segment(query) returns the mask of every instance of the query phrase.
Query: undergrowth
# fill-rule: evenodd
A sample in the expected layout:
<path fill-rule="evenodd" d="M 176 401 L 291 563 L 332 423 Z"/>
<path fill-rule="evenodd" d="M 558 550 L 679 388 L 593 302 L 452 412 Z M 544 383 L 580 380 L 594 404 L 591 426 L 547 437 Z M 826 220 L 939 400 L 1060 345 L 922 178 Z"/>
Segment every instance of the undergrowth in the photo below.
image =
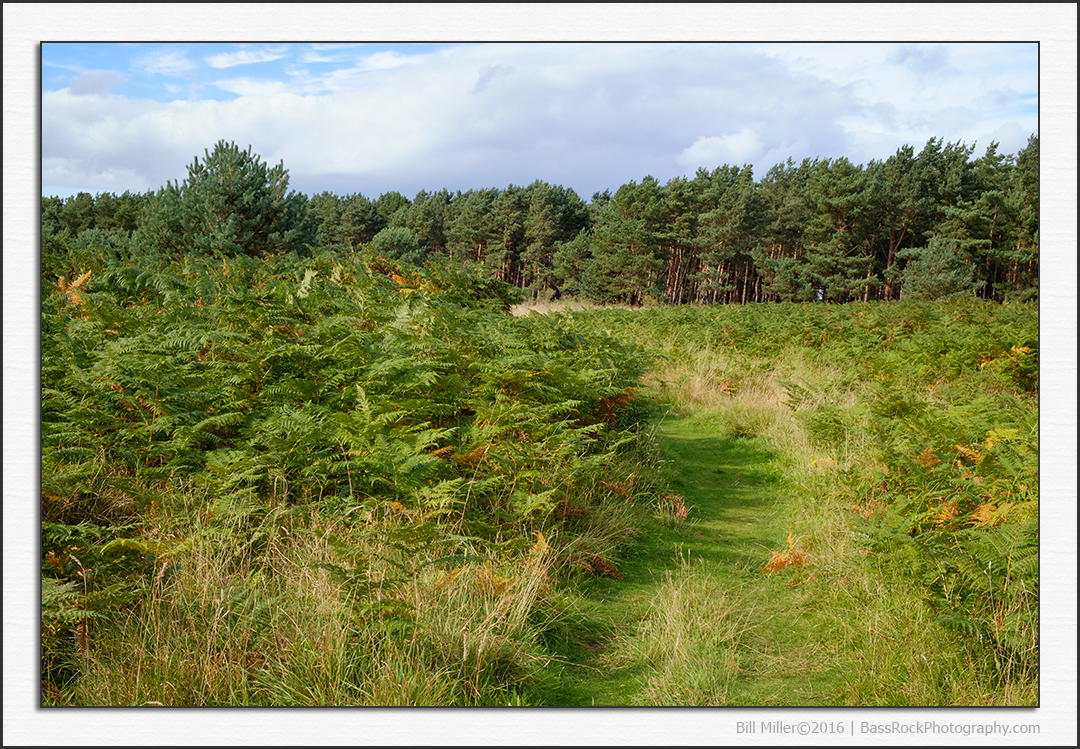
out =
<path fill-rule="evenodd" d="M 632 691 L 614 692 L 612 704 L 792 704 L 821 697 L 830 704 L 1036 704 L 1038 683 L 1038 324 L 1034 306 L 956 302 L 591 310 L 513 317 L 514 289 L 445 263 L 418 269 L 362 252 L 319 252 L 310 257 L 95 261 L 42 280 L 42 703 L 46 705 L 536 705 L 566 700 L 565 668 L 595 652 L 612 672 L 634 674 Z M 624 570 L 647 562 L 650 539 L 706 530 L 693 497 L 673 489 L 653 435 L 660 402 L 711 437 L 757 445 L 778 473 L 779 498 L 757 512 L 774 545 L 733 578 L 697 562 L 664 571 L 635 627 L 610 620 L 592 598 L 598 585 L 620 585 Z M 762 621 L 784 622 L 801 605 L 829 642 L 808 649 L 808 631 L 793 629 L 785 646 Z M 782 663 L 793 652 L 797 664 L 820 658 L 820 691 L 794 692 Z"/>
<path fill-rule="evenodd" d="M 50 704 L 502 704 L 534 700 L 546 661 L 534 612 L 558 575 L 600 574 L 635 523 L 614 520 L 634 492 L 632 450 L 646 407 L 634 394 L 647 360 L 639 351 L 567 317 L 511 317 L 514 289 L 444 264 L 417 270 L 366 253 L 320 253 L 308 258 L 104 262 L 73 282 L 61 278 L 43 298 L 42 613 L 43 701 Z"/>

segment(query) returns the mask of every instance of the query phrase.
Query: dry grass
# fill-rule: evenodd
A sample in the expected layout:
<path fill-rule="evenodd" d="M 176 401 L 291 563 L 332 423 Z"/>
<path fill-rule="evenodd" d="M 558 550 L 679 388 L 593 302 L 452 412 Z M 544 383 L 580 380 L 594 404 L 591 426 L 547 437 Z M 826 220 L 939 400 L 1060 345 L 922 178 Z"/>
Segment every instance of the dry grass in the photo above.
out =
<path fill-rule="evenodd" d="M 419 581 L 417 613 L 418 633 L 422 633 L 428 670 L 444 671 L 459 693 L 449 704 L 485 704 L 496 693 L 508 693 L 527 684 L 548 665 L 548 660 L 535 644 L 529 621 L 539 599 L 548 592 L 553 582 L 549 573 L 556 554 L 545 537 L 537 531 L 536 542 L 523 558 L 461 567 L 449 572 L 432 571 Z"/>
<path fill-rule="evenodd" d="M 386 561 L 395 553 L 389 548 L 369 548 L 358 538 L 354 557 L 345 561 L 327 539 L 335 535 L 339 543 L 350 535 L 349 527 L 321 524 L 316 519 L 303 536 L 284 536 L 271 542 L 255 563 L 207 539 L 193 539 L 176 574 L 151 598 L 141 603 L 94 639 L 77 692 L 65 698 L 70 704 L 207 706 L 212 705 L 434 705 L 483 704 L 525 682 L 546 665 L 529 630 L 529 617 L 552 582 L 548 574 L 555 553 L 542 535 L 524 557 L 466 566 L 451 574 L 431 568 L 408 579 Z M 319 565 L 344 565 L 365 569 L 367 579 L 389 581 L 366 594 L 337 579 Z M 371 595 L 381 599 L 389 608 L 369 607 Z"/>
<path fill-rule="evenodd" d="M 312 563 L 327 556 L 324 543 L 274 550 L 276 570 L 273 580 L 266 580 L 245 561 L 231 558 L 208 543 L 195 541 L 183 556 L 183 564 L 158 594 L 134 609 L 102 642 L 85 677 L 81 680 L 82 704 L 118 705 L 155 703 L 188 706 L 232 704 L 296 704 L 297 693 L 270 686 L 276 674 L 290 674 L 289 680 L 310 679 L 306 687 L 312 698 L 335 696 L 333 704 L 343 696 L 333 682 L 342 676 L 349 649 L 351 612 L 342 603 L 341 588 Z M 320 663 L 318 676 L 304 661 L 314 658 Z"/>
<path fill-rule="evenodd" d="M 512 316 L 519 317 L 534 313 L 543 314 L 550 313 L 556 313 L 572 311 L 583 311 L 597 309 L 617 309 L 636 310 L 647 309 L 647 307 L 634 307 L 626 305 L 599 305 L 589 301 L 569 299 L 565 300 L 544 301 L 539 300 L 524 302 L 511 307 Z"/>

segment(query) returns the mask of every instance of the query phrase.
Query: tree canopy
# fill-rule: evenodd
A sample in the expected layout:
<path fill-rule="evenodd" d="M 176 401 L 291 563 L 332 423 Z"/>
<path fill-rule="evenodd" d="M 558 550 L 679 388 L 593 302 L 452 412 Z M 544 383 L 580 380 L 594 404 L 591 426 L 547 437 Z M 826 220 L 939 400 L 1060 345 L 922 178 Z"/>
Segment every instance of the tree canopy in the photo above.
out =
<path fill-rule="evenodd" d="M 270 168 L 249 149 L 241 151 L 236 144 L 219 141 L 212 152 L 207 151 L 205 161 L 194 160 L 183 183 L 168 183 L 149 199 L 138 234 L 139 241 L 149 250 L 168 255 L 233 255 L 266 256 L 292 251 L 303 252 L 317 241 L 315 222 L 309 213 L 307 196 L 288 190 L 288 173 L 283 164 Z"/>
<path fill-rule="evenodd" d="M 470 266 L 535 298 L 579 297 L 599 302 L 742 303 L 757 301 L 820 301 L 836 303 L 965 294 L 1002 301 L 1037 298 L 1039 231 L 1039 140 L 1034 134 L 1016 155 L 1003 155 L 993 141 L 978 158 L 973 145 L 930 138 L 920 151 L 907 144 L 888 158 L 858 165 L 845 158 L 785 160 L 756 179 L 750 166 L 724 165 L 661 183 L 651 176 L 597 193 L 586 203 L 571 189 L 537 180 L 529 185 L 451 192 L 422 190 L 412 199 L 390 191 L 373 200 L 361 194 L 307 196 L 288 192 L 288 174 L 282 163 L 271 169 L 255 155 L 223 140 L 189 167 L 187 179 L 144 195 L 79 194 L 66 200 L 42 198 L 42 258 L 71 248 L 118 253 L 146 251 L 171 255 L 272 255 L 320 246 L 371 246 L 391 257 L 421 264 L 439 258 Z"/>

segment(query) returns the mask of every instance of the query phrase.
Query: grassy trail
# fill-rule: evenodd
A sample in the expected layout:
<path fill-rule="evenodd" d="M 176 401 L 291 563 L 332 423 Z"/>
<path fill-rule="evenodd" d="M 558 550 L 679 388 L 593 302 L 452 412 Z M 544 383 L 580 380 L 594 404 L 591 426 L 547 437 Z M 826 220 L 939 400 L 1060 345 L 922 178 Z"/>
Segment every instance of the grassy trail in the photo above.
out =
<path fill-rule="evenodd" d="M 582 594 L 589 603 L 584 631 L 567 648 L 558 691 L 547 704 L 615 706 L 844 706 L 965 705 L 1010 704 L 1014 697 L 1002 693 L 992 677 L 976 676 L 977 665 L 963 644 L 936 624 L 923 591 L 907 577 L 887 574 L 852 538 L 843 505 L 830 497 L 829 469 L 798 467 L 799 458 L 774 450 L 767 436 L 734 436 L 705 417 L 665 418 L 658 433 L 669 485 L 689 510 L 686 520 L 659 519 L 638 542 L 635 556 L 620 561 L 621 580 L 601 580 Z M 776 555 L 802 562 L 763 572 Z"/>
<path fill-rule="evenodd" d="M 784 492 L 777 456 L 763 447 L 760 439 L 716 436 L 716 430 L 686 417 L 664 420 L 659 433 L 674 490 L 681 495 L 690 512 L 686 521 L 658 524 L 641 543 L 637 555 L 619 566 L 625 580 L 604 582 L 598 586 L 597 625 L 610 636 L 576 652 L 582 661 L 564 670 L 563 704 L 582 705 L 678 704 L 781 705 L 843 704 L 842 668 L 835 657 L 840 646 L 830 613 L 806 604 L 815 580 L 807 569 L 789 567 L 771 576 L 761 572 L 773 552 L 784 552 L 796 502 Z"/>

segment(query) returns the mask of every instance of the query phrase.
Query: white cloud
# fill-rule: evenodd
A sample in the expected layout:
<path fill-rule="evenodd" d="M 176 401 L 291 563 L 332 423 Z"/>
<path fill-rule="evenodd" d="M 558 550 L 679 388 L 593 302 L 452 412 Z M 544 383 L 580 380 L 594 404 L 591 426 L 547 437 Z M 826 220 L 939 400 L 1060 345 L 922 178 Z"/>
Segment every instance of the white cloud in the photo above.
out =
<path fill-rule="evenodd" d="M 233 78 L 214 81 L 209 84 L 222 90 L 242 96 L 261 97 L 285 92 L 288 87 L 285 81 L 271 80 L 263 80 L 244 77 L 240 78 Z"/>
<path fill-rule="evenodd" d="M 953 141 L 979 127 L 977 122 L 1001 119 L 1004 109 L 1019 108 L 1013 115 L 1030 133 L 1038 130 L 1036 65 L 1038 52 L 1035 44 L 773 44 L 761 46 L 763 53 L 790 66 L 793 71 L 807 74 L 849 90 L 860 105 L 859 111 L 847 112 L 838 117 L 855 143 L 869 144 L 884 135 L 888 141 L 908 142 L 916 146 L 932 135 Z M 1011 105 L 1002 101 L 1010 96 L 999 92 L 1016 92 Z"/>
<path fill-rule="evenodd" d="M 163 49 L 149 52 L 136 60 L 135 63 L 140 66 L 148 73 L 152 75 L 183 76 L 196 69 L 196 64 L 183 53 L 176 50 Z"/>
<path fill-rule="evenodd" d="M 789 157 L 797 164 L 799 163 L 811 153 L 811 148 L 808 140 L 804 137 L 793 140 L 784 141 L 768 149 L 755 163 L 754 178 L 759 179 L 766 174 L 769 169 L 778 164 L 785 163 Z"/>
<path fill-rule="evenodd" d="M 484 91 L 494 78 L 509 76 L 513 71 L 513 67 L 499 63 L 484 65 L 480 70 L 476 81 L 469 89 L 470 93 L 480 93 Z"/>
<path fill-rule="evenodd" d="M 347 56 L 343 54 L 332 55 L 323 54 L 314 50 L 301 52 L 298 57 L 299 61 L 303 63 L 328 63 L 341 62 L 347 60 Z"/>
<path fill-rule="evenodd" d="M 756 133 L 751 128 L 747 127 L 734 133 L 730 133 L 720 136 L 701 136 L 681 152 L 677 159 L 680 165 L 692 169 L 699 167 L 711 168 L 725 164 L 738 165 L 752 161 L 761 154 L 761 143 Z"/>
<path fill-rule="evenodd" d="M 95 94 L 104 92 L 111 88 L 121 85 L 126 81 L 125 77 L 116 71 L 108 70 L 94 70 L 92 71 L 82 71 L 80 75 L 72 79 L 68 87 L 71 93 L 77 95 Z"/>
<path fill-rule="evenodd" d="M 908 45 L 896 47 L 887 59 L 889 63 L 904 67 L 919 77 L 955 74 L 960 71 L 950 64 L 950 51 L 942 45 Z"/>
<path fill-rule="evenodd" d="M 383 51 L 364 56 L 360 58 L 360 65 L 355 69 L 358 71 L 370 71 L 387 70 L 399 67 L 405 65 L 416 64 L 421 61 L 421 56 L 406 56 L 393 51 Z"/>
<path fill-rule="evenodd" d="M 222 53 L 203 57 L 207 64 L 218 69 L 223 69 L 240 65 L 274 61 L 287 56 L 288 47 L 257 50 L 243 49 L 233 53 Z"/>
<path fill-rule="evenodd" d="M 975 154 L 982 154 L 991 141 L 999 143 L 998 153 L 1013 154 L 1026 147 L 1031 131 L 1023 127 L 1017 122 L 1007 122 L 973 139 L 972 142 L 977 141 L 978 146 Z"/>

